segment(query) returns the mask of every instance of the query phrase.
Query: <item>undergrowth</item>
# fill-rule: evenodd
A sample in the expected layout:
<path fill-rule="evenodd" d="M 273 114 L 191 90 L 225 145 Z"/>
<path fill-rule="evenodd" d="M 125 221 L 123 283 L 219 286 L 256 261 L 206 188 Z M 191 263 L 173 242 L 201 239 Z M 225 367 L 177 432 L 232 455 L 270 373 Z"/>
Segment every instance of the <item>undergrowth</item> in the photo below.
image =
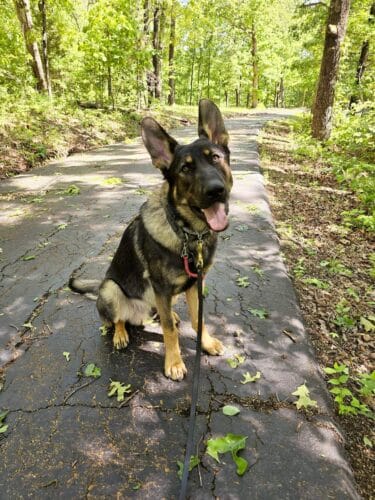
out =
<path fill-rule="evenodd" d="M 375 233 L 375 143 L 374 139 L 375 133 L 375 103 L 366 102 L 350 110 L 336 110 L 335 115 L 335 122 L 330 139 L 325 142 L 321 142 L 311 137 L 311 114 L 305 114 L 290 122 L 297 147 L 294 154 L 297 161 L 312 160 L 319 164 L 320 171 L 332 171 L 340 183 L 354 192 L 360 202 L 358 207 L 352 210 L 342 212 L 343 223 L 348 226 L 355 226 Z"/>
<path fill-rule="evenodd" d="M 178 126 L 191 124 L 197 122 L 197 106 L 168 106 L 155 103 L 151 108 L 137 111 L 122 108 L 114 109 L 82 109 L 77 103 L 56 97 L 52 101 L 34 91 L 17 98 L 1 95 L 0 104 L 0 177 L 8 177 L 44 163 L 47 159 L 63 157 L 71 153 L 110 143 L 126 141 L 139 135 L 140 129 L 139 123 L 143 116 L 150 115 L 154 117 L 167 129 Z M 249 114 L 251 111 L 241 108 L 226 108 L 223 114 L 228 117 L 240 114 Z"/>

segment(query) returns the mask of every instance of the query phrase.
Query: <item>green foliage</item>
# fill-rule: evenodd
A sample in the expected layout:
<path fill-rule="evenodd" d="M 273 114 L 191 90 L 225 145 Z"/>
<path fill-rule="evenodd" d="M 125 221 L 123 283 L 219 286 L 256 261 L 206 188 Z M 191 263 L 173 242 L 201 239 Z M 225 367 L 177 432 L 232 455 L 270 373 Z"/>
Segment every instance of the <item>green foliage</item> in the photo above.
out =
<path fill-rule="evenodd" d="M 338 107 L 335 116 L 336 121 L 330 139 L 324 143 L 318 141 L 310 137 L 311 124 L 309 115 L 303 115 L 290 122 L 294 132 L 294 138 L 297 145 L 295 155 L 299 161 L 312 160 L 318 164 L 321 171 L 327 170 L 332 172 L 343 186 L 354 191 L 358 199 L 358 207 L 342 212 L 343 222 L 347 227 L 359 227 L 375 233 L 375 177 L 374 172 L 375 146 L 373 138 L 375 133 L 375 104 L 368 101 L 361 104 L 349 111 L 341 111 Z"/>
<path fill-rule="evenodd" d="M 219 458 L 219 454 L 230 452 L 233 460 L 237 467 L 236 473 L 241 476 L 246 472 L 248 466 L 248 462 L 243 458 L 238 456 L 239 451 L 245 448 L 247 436 L 235 435 L 230 433 L 226 435 L 226 436 L 208 440 L 207 445 L 206 453 L 212 457 L 218 462 L 220 462 Z"/>
<path fill-rule="evenodd" d="M 345 298 L 342 298 L 337 304 L 335 308 L 336 314 L 333 322 L 337 326 L 342 328 L 348 330 L 352 329 L 356 323 L 355 319 L 351 315 L 351 308 L 349 304 Z"/>
<path fill-rule="evenodd" d="M 244 384 L 256 382 L 256 380 L 260 379 L 261 375 L 261 374 L 258 370 L 255 375 L 252 376 L 249 372 L 244 373 L 243 375 L 243 379 L 240 384 Z"/>
<path fill-rule="evenodd" d="M 300 386 L 291 394 L 294 395 L 299 399 L 293 403 L 296 405 L 297 409 L 313 407 L 317 407 L 317 403 L 316 401 L 311 399 L 309 394 L 310 394 L 309 390 L 306 385 L 307 384 L 304 384 Z"/>
<path fill-rule="evenodd" d="M 239 277 L 236 279 L 236 283 L 239 287 L 246 288 L 250 285 L 249 278 L 246 276 L 242 276 L 244 277 Z"/>
<path fill-rule="evenodd" d="M 230 367 L 233 368 L 237 368 L 237 367 L 245 362 L 245 357 L 241 355 L 236 354 L 233 358 L 229 358 L 226 360 Z"/>
<path fill-rule="evenodd" d="M 306 278 L 302 279 L 302 281 L 303 283 L 314 286 L 320 289 L 326 290 L 330 288 L 330 287 L 329 283 L 323 281 L 317 278 Z"/>
<path fill-rule="evenodd" d="M 235 416 L 239 414 L 240 412 L 240 410 L 236 407 L 229 405 L 227 405 L 222 408 L 222 410 L 223 414 L 227 416 Z"/>
<path fill-rule="evenodd" d="M 101 376 L 101 369 L 93 363 L 88 363 L 90 364 L 87 364 L 83 372 L 85 377 L 89 377 L 98 378 Z"/>
<path fill-rule="evenodd" d="M 296 277 L 301 278 L 306 273 L 306 269 L 304 264 L 305 258 L 303 257 L 298 259 L 296 264 L 293 268 L 293 272 Z"/>
<path fill-rule="evenodd" d="M 252 315 L 261 319 L 266 319 L 268 316 L 268 312 L 263 308 L 258 309 L 254 308 L 249 308 L 248 310 Z"/>
<path fill-rule="evenodd" d="M 369 373 L 360 374 L 358 378 L 358 380 L 360 384 L 360 388 L 359 392 L 361 396 L 368 397 L 375 395 L 375 371 L 371 371 L 373 372 Z"/>
<path fill-rule="evenodd" d="M 194 468 L 199 465 L 200 461 L 198 456 L 193 455 L 190 457 L 189 468 L 189 473 Z M 177 461 L 178 469 L 177 475 L 181 481 L 182 479 L 184 468 L 184 463 L 181 461 Z"/>
<path fill-rule="evenodd" d="M 344 415 L 356 415 L 360 414 L 368 417 L 372 417 L 372 413 L 366 404 L 360 401 L 359 396 L 368 396 L 375 393 L 375 372 L 368 374 L 362 374 L 357 378 L 351 376 L 347 365 L 335 362 L 333 367 L 327 367 L 323 370 L 329 375 L 335 375 L 327 381 L 333 386 L 329 391 L 335 396 L 333 401 L 337 402 L 339 414 Z M 358 395 L 354 394 L 348 386 L 349 384 L 353 385 L 353 381 L 359 383 L 360 389 L 356 391 Z"/>
<path fill-rule="evenodd" d="M 3 411 L 1 412 L 0 413 L 0 435 L 5 433 L 6 432 L 8 428 L 8 424 L 5 424 L 4 422 L 9 412 L 7 411 Z"/>
<path fill-rule="evenodd" d="M 62 194 L 72 196 L 80 194 L 80 188 L 75 185 L 71 185 L 63 191 Z"/>
<path fill-rule="evenodd" d="M 108 397 L 111 397 L 115 395 L 117 396 L 117 401 L 120 402 L 124 401 L 125 397 L 125 394 L 131 393 L 131 384 L 125 384 L 118 381 L 112 381 L 111 379 L 108 395 Z"/>

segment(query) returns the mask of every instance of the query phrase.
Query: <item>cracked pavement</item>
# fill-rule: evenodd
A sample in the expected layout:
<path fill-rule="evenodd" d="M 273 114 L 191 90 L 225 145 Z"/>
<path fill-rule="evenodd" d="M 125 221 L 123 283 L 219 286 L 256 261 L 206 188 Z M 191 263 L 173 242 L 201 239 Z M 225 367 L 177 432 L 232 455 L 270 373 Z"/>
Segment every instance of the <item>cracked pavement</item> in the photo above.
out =
<path fill-rule="evenodd" d="M 174 382 L 163 377 L 163 348 L 160 327 L 152 323 L 143 329 L 132 328 L 128 349 L 115 353 L 110 336 L 102 336 L 94 302 L 68 291 L 67 282 L 73 270 L 85 277 L 102 277 L 124 229 L 135 214 L 151 189 L 161 181 L 160 173 L 153 168 L 140 139 L 128 144 L 117 144 L 87 152 L 10 179 L 1 183 L 0 276 L 0 364 L 2 368 L 0 410 L 7 410 L 8 431 L 0 437 L 0 498 L 177 498 L 179 490 L 176 460 L 183 460 L 187 429 L 196 336 L 189 325 L 184 297 L 175 306 L 181 318 L 181 350 L 189 372 L 183 383 Z M 204 307 L 207 326 L 226 344 L 226 353 L 220 357 L 202 356 L 201 383 L 195 440 L 202 465 L 191 472 L 188 491 L 193 499 L 359 499 L 345 454 L 342 436 L 333 418 L 330 397 L 308 341 L 292 284 L 285 270 L 261 174 L 256 137 L 264 122 L 291 114 L 286 110 L 265 112 L 226 121 L 231 140 L 234 186 L 231 197 L 230 228 L 220 235 L 215 264 L 207 278 L 208 295 Z M 249 470 L 240 478 L 229 454 L 221 455 L 219 464 L 204 452 L 206 439 L 230 433 L 248 435 L 246 449 L 239 454 L 249 461 Z M 296 410 L 292 393 L 305 381 L 319 410 L 307 413 Z M 110 379 L 132 384 L 132 397 L 123 404 L 107 396 Z M 91 361 L 101 368 L 101 378 L 91 380 L 80 375 L 84 366 Z M 197 136 L 193 126 L 171 134 L 185 143 Z M 224 404 L 233 404 L 242 410 L 236 417 L 226 417 L 221 410 Z M 262 373 L 255 383 L 241 384 L 243 373 Z M 225 361 L 236 355 L 244 356 L 244 363 L 234 369 Z M 266 309 L 266 319 L 253 316 L 249 309 Z M 238 287 L 236 278 L 248 276 L 249 286 Z M 65 193 L 69 186 L 76 185 L 81 193 L 69 196 Z M 122 184 L 111 184 L 113 178 L 121 178 Z M 70 362 L 62 353 L 70 352 Z"/>

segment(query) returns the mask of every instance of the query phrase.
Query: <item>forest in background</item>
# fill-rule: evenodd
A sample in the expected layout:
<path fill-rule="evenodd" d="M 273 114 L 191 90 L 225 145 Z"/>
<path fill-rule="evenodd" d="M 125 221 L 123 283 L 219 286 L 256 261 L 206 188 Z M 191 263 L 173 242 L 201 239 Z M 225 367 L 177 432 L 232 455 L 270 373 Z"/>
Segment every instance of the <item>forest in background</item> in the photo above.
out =
<path fill-rule="evenodd" d="M 323 159 L 358 195 L 362 206 L 352 217 L 357 225 L 375 230 L 374 202 L 375 192 L 373 169 L 375 121 L 374 22 L 375 4 L 374 0 L 217 0 L 213 2 L 206 0 L 0 0 L 3 28 L 0 32 L 0 153 L 3 158 L 1 168 L 3 177 L 15 171 L 14 164 L 21 164 L 20 171 L 49 158 L 89 146 L 133 136 L 143 109 L 163 110 L 166 118 L 171 105 L 183 117 L 192 112 L 178 106 L 196 105 L 201 97 L 211 98 L 223 109 L 262 109 L 268 107 L 302 107 L 313 110 L 313 121 L 310 115 L 298 121 L 295 128 L 301 153 L 318 160 Z"/>
<path fill-rule="evenodd" d="M 90 102 L 101 106 L 141 108 L 156 102 L 194 105 L 201 97 L 208 97 L 223 105 L 250 107 L 264 106 L 311 107 L 314 98 L 322 55 L 329 3 L 315 0 L 202 0 L 84 0 L 80 1 L 66 0 L 1 0 L 3 29 L 0 33 L 0 96 L 2 100 L 12 97 L 30 98 L 35 88 L 48 91 L 56 98 L 64 98 L 71 102 Z M 371 100 L 374 92 L 373 52 L 369 46 L 373 24 L 370 13 L 373 1 L 354 0 L 351 5 L 347 31 L 343 45 L 339 80 L 336 92 L 336 101 L 345 108 L 353 96 L 354 102 Z M 23 35 L 17 15 L 27 3 L 30 7 L 30 31 Z M 38 45 L 43 71 L 34 68 L 30 50 L 25 50 L 25 37 L 28 45 Z"/>

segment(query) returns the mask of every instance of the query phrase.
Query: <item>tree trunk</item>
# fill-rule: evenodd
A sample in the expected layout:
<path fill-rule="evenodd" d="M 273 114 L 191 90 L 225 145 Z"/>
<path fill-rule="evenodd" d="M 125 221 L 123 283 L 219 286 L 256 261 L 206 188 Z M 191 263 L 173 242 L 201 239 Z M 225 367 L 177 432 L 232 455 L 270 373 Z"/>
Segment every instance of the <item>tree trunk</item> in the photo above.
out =
<path fill-rule="evenodd" d="M 332 126 L 332 115 L 335 92 L 335 87 L 338 75 L 340 56 L 340 47 L 345 35 L 350 6 L 350 0 L 331 0 L 327 22 L 325 42 L 319 77 L 319 81 L 313 108 L 312 136 L 320 140 L 325 140 L 330 137 Z"/>
<path fill-rule="evenodd" d="M 283 77 L 280 78 L 279 89 L 279 98 L 278 100 L 281 107 L 284 107 L 285 104 L 284 99 L 285 92 L 284 91 L 284 82 Z"/>
<path fill-rule="evenodd" d="M 143 7 L 143 45 L 142 43 L 143 48 L 147 46 L 149 42 L 149 32 L 150 10 L 150 0 L 144 0 Z M 152 72 L 146 70 L 144 77 L 146 82 L 147 90 L 147 95 L 145 95 L 145 104 L 150 106 L 153 96 L 153 77 Z"/>
<path fill-rule="evenodd" d="M 239 107 L 239 89 L 237 88 L 235 88 L 235 103 L 236 107 Z"/>
<path fill-rule="evenodd" d="M 362 44 L 361 50 L 356 72 L 356 77 L 355 81 L 357 86 L 360 87 L 362 77 L 366 68 L 369 54 L 369 40 L 365 40 Z M 354 94 L 350 96 L 349 108 L 359 100 L 358 95 Z M 369 22 L 372 22 L 373 18 L 375 15 L 375 2 L 371 5 L 370 12 Z"/>
<path fill-rule="evenodd" d="M 197 69 L 197 83 L 198 95 L 198 99 L 199 101 L 202 97 L 201 74 L 202 76 L 201 66 L 202 68 L 202 48 L 199 48 L 198 66 Z"/>
<path fill-rule="evenodd" d="M 14 0 L 16 10 L 23 34 L 26 48 L 31 57 L 30 64 L 32 71 L 37 83 L 36 86 L 38 91 L 42 93 L 44 92 L 48 92 L 48 86 L 42 61 L 37 42 L 35 41 L 31 9 L 29 0 Z"/>
<path fill-rule="evenodd" d="M 228 92 L 229 91 L 225 90 L 225 99 L 226 107 L 228 107 Z"/>
<path fill-rule="evenodd" d="M 175 81 L 174 62 L 174 58 L 176 35 L 176 13 L 175 4 L 173 1 L 172 8 L 170 24 L 170 32 L 169 55 L 168 59 L 169 65 L 169 87 L 168 104 L 171 105 L 175 104 Z"/>
<path fill-rule="evenodd" d="M 252 92 L 251 107 L 255 109 L 258 105 L 258 97 L 259 75 L 258 61 L 257 48 L 257 41 L 255 27 L 254 23 L 252 24 L 251 39 L 251 43 L 252 65 L 253 72 L 252 77 Z"/>
<path fill-rule="evenodd" d="M 275 82 L 274 100 L 274 107 L 278 108 L 279 104 L 279 83 L 277 82 Z"/>
<path fill-rule="evenodd" d="M 195 46 L 193 49 L 192 64 L 190 78 L 190 95 L 189 104 L 192 105 L 193 91 L 194 72 L 194 70 L 196 51 Z"/>
<path fill-rule="evenodd" d="M 112 105 L 112 110 L 116 109 L 115 108 L 115 104 L 113 91 L 112 78 L 112 70 L 110 62 L 108 62 L 107 69 L 107 82 L 108 98 Z"/>
<path fill-rule="evenodd" d="M 160 100 L 161 96 L 161 90 L 162 86 L 161 77 L 162 40 L 164 28 L 165 20 L 165 7 L 163 1 L 160 6 L 159 3 L 154 10 L 154 14 L 153 45 L 154 52 L 152 58 L 154 78 L 154 92 L 153 92 L 155 99 Z"/>
<path fill-rule="evenodd" d="M 46 0 L 39 0 L 38 5 L 39 11 L 41 15 L 42 25 L 42 58 L 45 75 L 47 85 L 47 89 L 49 97 L 52 98 L 52 93 L 50 77 L 49 68 L 48 45 L 47 19 L 46 10 Z"/>
<path fill-rule="evenodd" d="M 208 58 L 208 62 L 207 81 L 207 98 L 210 98 L 210 94 L 211 76 L 211 44 L 213 35 L 211 33 L 211 35 L 209 39 Z"/>

